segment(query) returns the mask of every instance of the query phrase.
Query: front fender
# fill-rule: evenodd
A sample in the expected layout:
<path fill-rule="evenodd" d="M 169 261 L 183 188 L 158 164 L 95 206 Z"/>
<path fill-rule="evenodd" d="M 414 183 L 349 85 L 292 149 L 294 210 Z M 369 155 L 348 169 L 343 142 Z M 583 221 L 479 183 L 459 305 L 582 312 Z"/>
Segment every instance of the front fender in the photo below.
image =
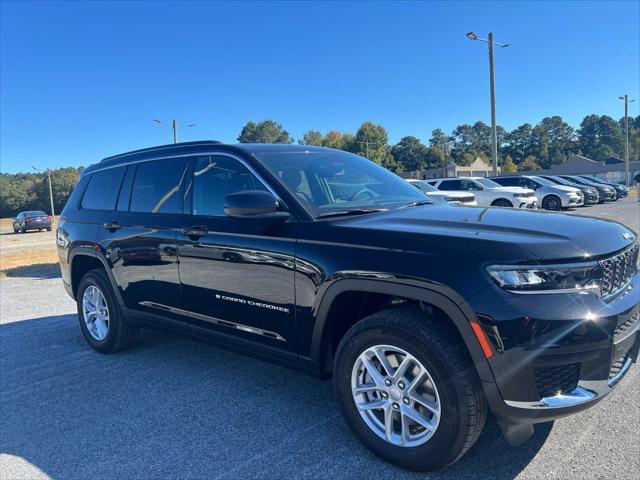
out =
<path fill-rule="evenodd" d="M 481 381 L 493 383 L 494 379 L 486 359 L 469 323 L 476 320 L 475 315 L 463 298 L 450 288 L 443 285 L 409 278 L 399 278 L 389 274 L 358 272 L 358 276 L 344 277 L 349 275 L 343 271 L 338 278 L 324 288 L 324 292 L 319 292 L 317 304 L 314 308 L 316 320 L 312 334 L 311 356 L 321 367 L 324 363 L 329 339 L 329 332 L 327 326 L 328 316 L 332 303 L 343 292 L 354 292 L 377 293 L 406 298 L 427 303 L 443 311 L 451 320 L 463 341 L 476 368 Z"/>

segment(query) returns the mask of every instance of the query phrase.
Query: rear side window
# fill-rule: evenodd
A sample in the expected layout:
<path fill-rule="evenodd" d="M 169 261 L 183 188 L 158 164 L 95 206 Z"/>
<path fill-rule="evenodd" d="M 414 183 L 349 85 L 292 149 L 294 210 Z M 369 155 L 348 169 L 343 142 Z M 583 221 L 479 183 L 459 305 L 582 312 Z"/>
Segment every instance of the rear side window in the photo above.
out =
<path fill-rule="evenodd" d="M 515 177 L 511 177 L 509 178 L 493 178 L 492 180 L 501 185 L 506 186 L 518 186 L 521 179 L 519 179 Z"/>
<path fill-rule="evenodd" d="M 125 169 L 124 167 L 118 167 L 97 172 L 92 174 L 82 200 L 81 205 L 83 209 L 100 210 L 115 210 L 116 202 Z"/>
<path fill-rule="evenodd" d="M 182 213 L 182 200 L 179 192 L 186 173 L 187 160 L 183 158 L 173 158 L 142 163 L 138 164 L 131 192 L 130 205 L 129 211 L 134 212 L 157 213 Z"/>
<path fill-rule="evenodd" d="M 446 181 L 442 181 L 438 187 L 439 190 L 462 190 L 462 188 L 460 180 L 448 180 Z"/>

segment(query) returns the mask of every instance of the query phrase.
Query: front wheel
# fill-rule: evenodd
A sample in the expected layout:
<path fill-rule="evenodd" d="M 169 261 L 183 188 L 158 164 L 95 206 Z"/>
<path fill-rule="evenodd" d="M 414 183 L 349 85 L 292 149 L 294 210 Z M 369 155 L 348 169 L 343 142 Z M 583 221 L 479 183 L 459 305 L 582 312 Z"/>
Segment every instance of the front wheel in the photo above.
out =
<path fill-rule="evenodd" d="M 502 207 L 513 207 L 513 205 L 509 200 L 505 199 L 498 199 L 492 202 L 491 206 Z"/>
<path fill-rule="evenodd" d="M 562 210 L 562 203 L 559 197 L 554 195 L 550 195 L 545 197 L 542 203 L 542 205 L 545 210 L 558 211 Z"/>
<path fill-rule="evenodd" d="M 403 468 L 419 471 L 429 471 L 444 467 L 456 461 L 474 444 L 483 429 L 487 408 L 479 381 L 472 366 L 453 337 L 445 333 L 442 322 L 425 318 L 419 311 L 401 310 L 389 310 L 374 314 L 358 323 L 345 334 L 336 353 L 334 369 L 334 388 L 341 410 L 350 428 L 365 446 L 384 459 Z"/>

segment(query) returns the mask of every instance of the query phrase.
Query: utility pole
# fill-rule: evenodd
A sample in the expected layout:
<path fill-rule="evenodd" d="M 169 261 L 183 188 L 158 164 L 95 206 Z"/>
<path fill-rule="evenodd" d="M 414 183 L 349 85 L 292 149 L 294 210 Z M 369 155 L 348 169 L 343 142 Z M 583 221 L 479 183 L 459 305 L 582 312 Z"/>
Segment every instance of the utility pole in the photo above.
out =
<path fill-rule="evenodd" d="M 52 187 L 51 171 L 52 170 L 48 169 L 46 171 L 48 179 L 48 185 L 50 204 L 50 208 L 52 220 L 55 215 L 53 198 Z M 32 169 L 39 172 L 40 172 L 44 171 L 42 170 L 32 166 Z"/>
<path fill-rule="evenodd" d="M 510 45 L 494 42 L 492 31 L 488 35 L 488 39 L 482 39 L 472 32 L 467 33 L 467 37 L 472 40 L 482 41 L 488 44 L 490 75 L 490 87 L 491 109 L 491 120 L 492 142 L 492 174 L 496 177 L 498 168 L 497 161 L 497 135 L 496 112 L 495 89 L 494 58 L 493 54 L 494 50 L 494 45 L 504 48 Z"/>
<path fill-rule="evenodd" d="M 636 101 L 633 99 L 629 101 L 627 94 L 618 98 L 624 101 L 624 110 L 625 132 L 625 183 L 628 188 L 630 185 L 629 156 L 629 137 L 628 114 L 628 103 Z"/>
<path fill-rule="evenodd" d="M 492 172 L 493 176 L 497 176 L 498 172 L 497 157 L 497 136 L 496 115 L 495 92 L 494 58 L 493 53 L 493 34 L 491 31 L 488 36 L 489 59 L 490 69 L 490 80 L 491 114 L 492 145 Z"/>
<path fill-rule="evenodd" d="M 174 144 L 178 143 L 178 126 L 189 127 L 193 127 L 197 125 L 195 124 L 178 124 L 175 118 L 171 120 L 171 124 L 173 131 L 173 142 Z M 165 122 L 158 119 L 153 119 L 154 122 L 161 124 L 168 124 L 168 122 Z"/>

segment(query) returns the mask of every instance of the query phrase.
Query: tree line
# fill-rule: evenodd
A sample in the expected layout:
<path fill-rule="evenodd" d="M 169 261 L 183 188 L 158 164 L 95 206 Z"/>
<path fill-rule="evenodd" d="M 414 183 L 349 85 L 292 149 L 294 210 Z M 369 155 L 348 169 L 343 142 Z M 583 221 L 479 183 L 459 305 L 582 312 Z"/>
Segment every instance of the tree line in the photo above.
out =
<path fill-rule="evenodd" d="M 405 136 L 396 144 L 390 146 L 386 129 L 381 125 L 366 120 L 355 133 L 331 130 L 324 133 L 309 129 L 297 142 L 302 145 L 315 145 L 348 151 L 365 157 L 395 172 L 412 171 L 428 168 L 441 168 L 449 158 L 460 165 L 468 165 L 478 157 L 489 164 L 491 156 L 491 128 L 482 121 L 457 126 L 449 135 L 440 129 L 435 129 L 426 143 L 414 136 Z M 624 159 L 624 119 L 617 121 L 608 116 L 591 114 L 583 119 L 578 129 L 574 129 L 559 116 L 546 117 L 536 125 L 526 123 L 510 131 L 497 126 L 499 162 L 504 172 L 545 168 L 560 163 L 573 154 L 580 154 L 599 162 L 613 156 Z M 32 173 L 0 174 L 0 216 L 11 216 L 23 210 L 42 210 L 49 212 L 49 195 L 46 174 Z M 257 123 L 250 121 L 242 129 L 237 139 L 241 143 L 291 143 L 295 141 L 280 123 L 268 119 Z M 52 184 L 55 212 L 60 212 L 78 179 L 82 168 L 67 167 L 52 170 Z M 629 156 L 632 161 L 640 157 L 640 116 L 629 117 Z"/>
<path fill-rule="evenodd" d="M 341 149 L 361 155 L 393 171 L 413 171 L 427 168 L 441 168 L 449 158 L 460 165 L 468 165 L 479 157 L 490 165 L 491 159 L 491 127 L 482 121 L 459 125 L 449 134 L 440 129 L 433 130 L 427 144 L 414 136 L 404 136 L 396 145 L 389 145 L 387 132 L 384 126 L 367 121 L 354 133 L 331 130 L 325 133 L 315 130 L 307 130 L 298 142 L 302 145 L 313 145 Z M 624 158 L 625 134 L 624 118 L 617 121 L 606 115 L 591 115 L 585 116 L 577 130 L 558 116 L 545 117 L 536 125 L 525 123 L 510 131 L 498 125 L 497 129 L 498 149 L 498 163 L 505 172 L 541 169 L 562 162 L 571 155 L 579 154 L 597 161 L 603 161 L 610 157 Z M 258 123 L 248 122 L 242 130 L 238 138 L 239 143 L 294 143 L 293 139 L 281 124 L 269 119 Z M 631 160 L 638 159 L 640 152 L 640 116 L 629 118 L 629 156 Z"/>
<path fill-rule="evenodd" d="M 32 210 L 40 210 L 50 213 L 49 187 L 46 173 L 22 173 L 14 174 L 0 173 L 0 216 L 15 216 L 19 211 Z M 51 170 L 53 200 L 56 214 L 60 213 L 79 178 L 82 168 L 66 167 Z"/>

